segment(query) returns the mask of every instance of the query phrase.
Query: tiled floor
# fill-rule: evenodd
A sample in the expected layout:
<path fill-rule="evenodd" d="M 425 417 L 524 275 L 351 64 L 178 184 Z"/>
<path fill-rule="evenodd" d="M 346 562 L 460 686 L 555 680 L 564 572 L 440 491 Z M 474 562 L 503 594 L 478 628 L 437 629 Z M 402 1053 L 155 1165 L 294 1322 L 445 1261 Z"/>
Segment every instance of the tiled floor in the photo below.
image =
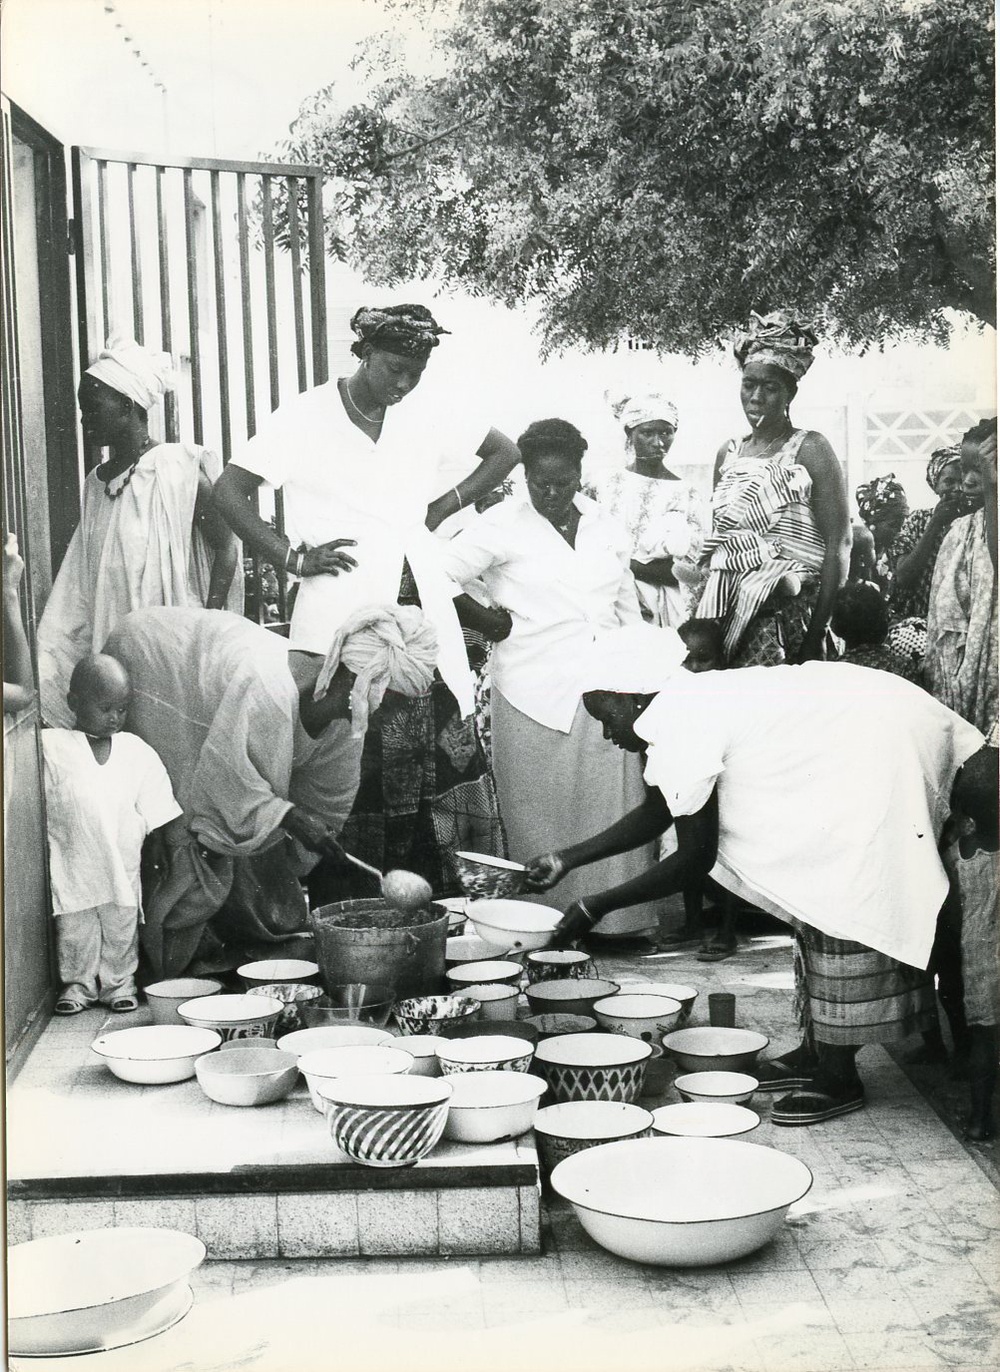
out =
<path fill-rule="evenodd" d="M 194 1275 L 196 1305 L 185 1321 L 148 1343 L 86 1359 L 93 1372 L 315 1372 L 354 1367 L 375 1372 L 457 1369 L 474 1372 L 595 1372 L 733 1368 L 750 1372 L 832 1372 L 843 1368 L 903 1372 L 929 1368 L 984 1372 L 1000 1364 L 1000 1200 L 987 1177 L 885 1052 L 868 1048 L 860 1058 L 870 1103 L 864 1111 L 801 1131 L 775 1128 L 766 1117 L 752 1139 L 793 1152 L 812 1168 L 816 1182 L 773 1243 L 746 1259 L 719 1268 L 674 1270 L 628 1264 L 593 1245 L 563 1203 L 546 1204 L 542 1257 L 208 1262 Z M 728 963 L 698 965 L 689 952 L 650 959 L 609 954 L 600 959 L 604 973 L 691 981 L 703 991 L 726 988 L 737 994 L 739 1022 L 772 1034 L 771 1053 L 790 1045 L 790 964 L 786 940 L 761 936 Z M 80 1360 L 22 1360 L 21 1368 L 81 1370 Z"/>

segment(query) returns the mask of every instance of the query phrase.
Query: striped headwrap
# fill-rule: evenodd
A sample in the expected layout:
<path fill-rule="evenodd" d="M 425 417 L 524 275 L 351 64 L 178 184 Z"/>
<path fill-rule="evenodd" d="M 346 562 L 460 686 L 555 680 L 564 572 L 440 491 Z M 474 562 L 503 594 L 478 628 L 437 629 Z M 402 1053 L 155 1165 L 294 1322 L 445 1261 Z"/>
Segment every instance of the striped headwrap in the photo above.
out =
<path fill-rule="evenodd" d="M 927 466 L 926 473 L 926 479 L 932 490 L 937 494 L 937 484 L 942 474 L 948 466 L 961 460 L 961 445 L 957 444 L 947 447 L 939 448 L 933 452 Z"/>

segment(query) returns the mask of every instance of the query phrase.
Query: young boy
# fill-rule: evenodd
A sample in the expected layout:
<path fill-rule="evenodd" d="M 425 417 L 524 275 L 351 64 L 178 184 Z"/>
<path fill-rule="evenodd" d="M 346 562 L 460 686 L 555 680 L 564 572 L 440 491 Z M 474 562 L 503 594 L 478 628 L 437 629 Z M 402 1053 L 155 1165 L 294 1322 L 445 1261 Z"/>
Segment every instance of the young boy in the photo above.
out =
<path fill-rule="evenodd" d="M 53 914 L 57 917 L 57 950 L 62 991 L 55 1007 L 56 1014 L 73 1015 L 101 1001 L 118 1013 L 137 1009 L 135 975 L 138 959 L 138 926 L 141 905 L 140 862 L 143 842 L 150 832 L 182 828 L 181 814 L 165 768 L 154 750 L 132 733 L 122 732 L 131 693 L 126 670 L 112 657 L 97 655 L 80 660 L 73 672 L 67 699 L 77 726 L 73 729 L 47 729 L 42 732 Z"/>

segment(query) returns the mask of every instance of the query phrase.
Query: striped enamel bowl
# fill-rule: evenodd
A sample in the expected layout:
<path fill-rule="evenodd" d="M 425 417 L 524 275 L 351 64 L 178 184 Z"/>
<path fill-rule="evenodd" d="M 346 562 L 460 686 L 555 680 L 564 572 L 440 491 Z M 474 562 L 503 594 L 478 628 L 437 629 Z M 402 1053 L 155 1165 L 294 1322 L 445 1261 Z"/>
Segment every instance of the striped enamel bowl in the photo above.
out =
<path fill-rule="evenodd" d="M 417 1076 L 383 1076 L 373 1075 L 324 1082 L 321 1088 L 329 1130 L 336 1146 L 351 1159 L 365 1166 L 384 1168 L 406 1167 L 414 1164 L 431 1152 L 442 1136 L 447 1120 L 452 1087 L 446 1079 Z"/>

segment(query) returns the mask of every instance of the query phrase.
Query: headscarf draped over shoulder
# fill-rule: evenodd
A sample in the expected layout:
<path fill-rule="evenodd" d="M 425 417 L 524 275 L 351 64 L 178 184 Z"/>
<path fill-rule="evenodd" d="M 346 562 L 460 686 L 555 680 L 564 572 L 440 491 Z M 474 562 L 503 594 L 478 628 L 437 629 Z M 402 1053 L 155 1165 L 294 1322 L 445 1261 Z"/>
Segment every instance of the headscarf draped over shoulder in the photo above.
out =
<path fill-rule="evenodd" d="M 894 472 L 884 476 L 880 476 L 858 486 L 855 493 L 858 509 L 862 519 L 866 525 L 870 525 L 872 521 L 885 507 L 894 503 L 905 494 L 904 488 L 896 478 Z"/>
<path fill-rule="evenodd" d="M 675 629 L 644 624 L 626 625 L 600 634 L 584 657 L 580 669 L 580 693 L 603 691 L 620 694 L 650 695 L 657 693 L 680 668 L 689 651 Z"/>
<path fill-rule="evenodd" d="M 926 479 L 932 490 L 937 491 L 937 483 L 943 473 L 950 465 L 961 461 L 961 444 L 940 448 L 934 451 L 929 459 L 926 471 Z"/>
<path fill-rule="evenodd" d="M 341 663 L 357 675 L 350 697 L 353 738 L 361 738 L 366 731 L 370 712 L 378 708 L 388 689 L 413 698 L 429 690 L 434 676 L 438 645 L 434 628 L 417 606 L 377 605 L 362 608 L 346 618 L 333 639 L 316 682 L 312 698 L 319 701 L 326 693 L 334 674 Z"/>
<path fill-rule="evenodd" d="M 798 322 L 788 310 L 777 310 L 764 315 L 751 312 L 748 328 L 738 336 L 734 344 L 734 355 L 742 371 L 751 360 L 776 366 L 791 374 L 796 381 L 802 378 L 814 361 L 813 349 L 818 345 L 818 336 L 811 326 Z"/>
<path fill-rule="evenodd" d="M 94 364 L 86 369 L 85 375 L 90 375 L 130 399 L 144 411 L 148 411 L 165 392 L 174 388 L 172 360 L 168 353 L 153 351 L 142 346 L 133 339 L 118 335 L 111 337 Z"/>
<path fill-rule="evenodd" d="M 614 408 L 615 415 L 625 430 L 630 431 L 638 425 L 658 421 L 664 421 L 676 430 L 678 423 L 678 407 L 661 393 L 651 392 L 622 399 Z"/>
<path fill-rule="evenodd" d="M 363 307 L 357 310 L 349 324 L 358 341 L 354 346 L 355 351 L 362 343 L 370 343 L 379 349 L 407 357 L 424 356 L 439 344 L 439 335 L 450 332 L 438 325 L 428 310 L 422 305 L 402 305 L 383 308 Z"/>

